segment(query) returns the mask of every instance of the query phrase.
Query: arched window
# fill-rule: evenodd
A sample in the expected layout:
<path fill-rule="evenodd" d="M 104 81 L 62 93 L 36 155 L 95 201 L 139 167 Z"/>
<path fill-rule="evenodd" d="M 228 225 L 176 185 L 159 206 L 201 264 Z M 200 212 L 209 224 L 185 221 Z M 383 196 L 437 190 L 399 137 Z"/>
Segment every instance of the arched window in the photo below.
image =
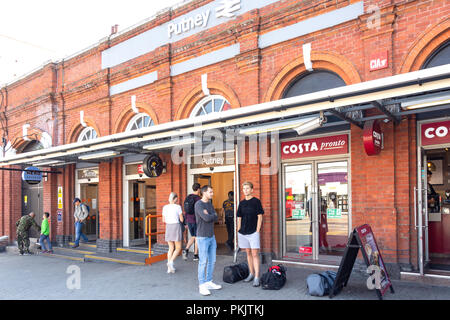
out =
<path fill-rule="evenodd" d="M 212 95 L 204 98 L 195 106 L 192 112 L 190 117 L 195 117 L 204 115 L 209 114 L 215 112 L 219 112 L 231 109 L 230 103 L 223 97 L 218 95 Z"/>
<path fill-rule="evenodd" d="M 422 68 L 423 69 L 435 67 L 447 64 L 450 64 L 450 40 L 447 40 L 447 41 L 437 48 L 427 59 L 423 65 Z"/>
<path fill-rule="evenodd" d="M 303 74 L 298 77 L 288 86 L 283 95 L 283 98 L 287 98 L 301 95 L 334 88 L 347 85 L 337 74 L 330 71 L 319 70 Z"/>
<path fill-rule="evenodd" d="M 83 129 L 79 136 L 78 141 L 79 142 L 90 140 L 97 138 L 97 133 L 94 128 L 90 127 L 87 127 Z"/>
<path fill-rule="evenodd" d="M 140 129 L 152 126 L 154 123 L 150 116 L 145 113 L 139 113 L 134 116 L 130 121 L 127 126 L 126 131 L 128 131 Z"/>

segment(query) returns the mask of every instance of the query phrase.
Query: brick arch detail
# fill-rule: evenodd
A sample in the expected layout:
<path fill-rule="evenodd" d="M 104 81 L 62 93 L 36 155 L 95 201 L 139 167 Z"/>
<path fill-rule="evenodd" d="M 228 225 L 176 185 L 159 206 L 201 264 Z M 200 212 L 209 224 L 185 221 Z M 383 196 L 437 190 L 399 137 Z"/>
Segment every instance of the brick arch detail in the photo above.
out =
<path fill-rule="evenodd" d="M 85 127 L 83 127 L 79 122 L 73 126 L 69 133 L 68 138 L 69 136 L 68 143 L 73 143 L 77 142 L 77 140 L 80 134 Z M 84 116 L 84 121 L 87 125 L 89 127 L 93 127 L 97 133 L 98 137 L 102 136 L 102 132 L 101 132 L 93 119 L 87 116 Z"/>
<path fill-rule="evenodd" d="M 441 21 L 424 31 L 417 39 L 412 45 L 408 51 L 405 58 L 400 70 L 400 73 L 405 73 L 419 70 L 422 66 L 428 57 L 443 43 L 450 38 L 450 16 Z"/>
<path fill-rule="evenodd" d="M 178 108 L 173 121 L 189 118 L 192 111 L 198 102 L 205 97 L 201 85 L 197 86 L 190 91 L 183 100 Z M 217 81 L 208 81 L 208 88 L 211 95 L 220 95 L 224 97 L 230 104 L 231 108 L 240 108 L 241 106 L 240 102 L 235 92 L 227 85 L 221 82 Z"/>
<path fill-rule="evenodd" d="M 347 85 L 353 84 L 361 82 L 361 78 L 355 66 L 345 57 L 336 53 L 322 52 L 312 52 L 311 57 L 312 65 L 314 70 L 327 70 L 335 73 L 342 78 Z M 286 87 L 297 77 L 301 74 L 307 71 L 304 64 L 304 60 L 303 56 L 300 56 L 292 61 L 282 68 L 282 69 L 275 77 L 266 93 L 263 101 L 266 102 L 277 100 L 282 98 L 282 95 Z"/>
<path fill-rule="evenodd" d="M 117 133 L 124 132 L 130 120 L 136 115 L 131 107 L 123 110 L 118 117 L 117 121 L 114 125 L 113 133 Z M 150 105 L 144 102 L 136 102 L 136 107 L 140 113 L 145 113 L 149 115 L 153 121 L 155 125 L 159 124 L 159 120 L 156 113 Z"/>
<path fill-rule="evenodd" d="M 15 136 L 12 141 L 12 145 L 11 145 L 13 149 L 17 150 L 17 153 L 21 153 L 30 141 L 24 140 L 22 134 L 22 129 L 20 135 Z M 29 127 L 27 132 L 29 137 L 34 135 L 35 137 L 34 139 L 30 138 L 32 140 L 36 140 L 40 141 L 42 137 L 43 131 L 37 128 L 33 128 Z"/>

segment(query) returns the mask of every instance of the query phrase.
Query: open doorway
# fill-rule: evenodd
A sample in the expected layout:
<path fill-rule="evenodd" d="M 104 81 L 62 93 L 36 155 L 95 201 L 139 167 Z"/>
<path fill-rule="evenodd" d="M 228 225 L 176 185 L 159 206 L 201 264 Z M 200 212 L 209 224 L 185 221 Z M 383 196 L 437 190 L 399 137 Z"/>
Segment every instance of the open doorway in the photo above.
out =
<path fill-rule="evenodd" d="M 198 182 L 202 186 L 207 185 L 211 185 L 214 191 L 214 195 L 212 200 L 213 206 L 218 215 L 218 222 L 215 223 L 214 229 L 217 246 L 217 254 L 224 255 L 231 255 L 232 253 L 230 249 L 226 246 L 226 242 L 228 239 L 228 234 L 227 227 L 225 223 L 225 213 L 223 207 L 225 201 L 228 200 L 228 195 L 230 191 L 234 191 L 234 172 L 217 172 L 213 173 L 200 173 L 192 175 L 192 183 Z"/>

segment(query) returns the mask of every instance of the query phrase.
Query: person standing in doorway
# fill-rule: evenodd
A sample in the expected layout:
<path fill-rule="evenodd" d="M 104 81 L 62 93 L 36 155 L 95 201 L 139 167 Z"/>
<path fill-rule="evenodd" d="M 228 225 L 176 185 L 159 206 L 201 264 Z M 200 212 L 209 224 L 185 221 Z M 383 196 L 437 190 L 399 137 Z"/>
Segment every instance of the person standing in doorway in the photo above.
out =
<path fill-rule="evenodd" d="M 216 253 L 217 245 L 214 232 L 214 223 L 219 219 L 212 205 L 213 191 L 211 185 L 206 185 L 201 188 L 202 200 L 195 202 L 195 212 L 197 224 L 197 241 L 199 252 L 198 277 L 200 294 L 205 295 L 210 295 L 210 290 L 222 289 L 221 285 L 213 283 L 212 279 L 216 258 Z"/>
<path fill-rule="evenodd" d="M 260 247 L 260 232 L 262 224 L 262 217 L 264 211 L 260 200 L 253 196 L 253 184 L 250 182 L 243 182 L 243 191 L 245 199 L 240 202 L 237 212 L 237 219 L 238 241 L 239 247 L 246 250 L 247 256 L 247 260 L 250 272 L 248 277 L 243 282 L 249 282 L 253 280 L 253 286 L 258 287 L 260 284 L 260 259 L 259 255 Z"/>
<path fill-rule="evenodd" d="M 31 211 L 29 214 L 21 217 L 16 223 L 17 244 L 19 249 L 20 255 L 29 255 L 33 254 L 29 251 L 30 240 L 29 239 L 29 228 L 34 227 L 40 231 L 41 227 L 34 221 L 35 213 Z"/>
<path fill-rule="evenodd" d="M 197 227 L 195 213 L 195 203 L 201 199 L 200 192 L 201 192 L 199 183 L 194 183 L 192 187 L 193 193 L 187 196 L 184 202 L 184 208 L 187 225 L 190 233 L 191 237 L 186 245 L 186 246 L 182 253 L 183 259 L 187 260 L 190 247 L 194 244 L 194 254 L 193 261 L 198 261 L 199 257 L 198 256 L 198 246 L 196 243 L 196 235 Z"/>
<path fill-rule="evenodd" d="M 227 229 L 228 239 L 225 244 L 232 252 L 234 249 L 234 193 L 235 192 L 231 191 L 228 194 L 228 199 L 224 201 L 223 206 L 224 215 L 226 227 Z"/>
<path fill-rule="evenodd" d="M 183 229 L 182 231 L 181 225 L 184 221 L 182 210 L 180 205 L 177 204 L 178 200 L 178 196 L 175 192 L 171 192 L 169 196 L 169 203 L 163 207 L 162 214 L 163 221 L 166 225 L 165 237 L 165 241 L 168 242 L 169 248 L 167 255 L 168 263 L 167 262 L 168 269 L 167 273 L 175 273 L 174 261 L 181 252 L 182 235 Z"/>
<path fill-rule="evenodd" d="M 83 226 L 85 221 L 88 216 L 89 213 L 87 208 L 85 204 L 82 204 L 80 198 L 76 198 L 72 201 L 75 206 L 74 216 L 75 220 L 75 226 L 76 236 L 74 246 L 71 248 L 75 248 L 79 247 L 80 237 L 86 242 L 88 242 L 88 238 L 87 237 L 82 231 Z"/>
<path fill-rule="evenodd" d="M 49 221 L 48 221 L 50 214 L 46 211 L 43 216 L 43 220 L 41 226 L 41 233 L 39 241 L 43 250 L 42 253 L 53 253 L 52 246 L 49 236 L 50 231 L 49 228 Z M 46 248 L 45 241 L 47 241 L 49 249 L 48 251 Z"/>

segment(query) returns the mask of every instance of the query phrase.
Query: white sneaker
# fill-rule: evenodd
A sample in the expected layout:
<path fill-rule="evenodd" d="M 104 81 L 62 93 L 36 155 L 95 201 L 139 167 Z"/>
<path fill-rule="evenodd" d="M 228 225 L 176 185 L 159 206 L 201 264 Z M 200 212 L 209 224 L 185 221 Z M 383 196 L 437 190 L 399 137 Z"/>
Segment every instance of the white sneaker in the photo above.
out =
<path fill-rule="evenodd" d="M 167 263 L 168 269 L 167 273 L 175 273 L 176 270 L 173 264 L 174 263 Z"/>
<path fill-rule="evenodd" d="M 202 295 L 206 296 L 211 294 L 211 293 L 208 289 L 206 285 L 206 282 L 205 284 L 199 285 L 199 293 Z"/>
<path fill-rule="evenodd" d="M 214 283 L 211 281 L 209 282 L 208 282 L 204 284 L 207 289 L 213 290 L 217 290 L 222 288 L 222 286 Z"/>

